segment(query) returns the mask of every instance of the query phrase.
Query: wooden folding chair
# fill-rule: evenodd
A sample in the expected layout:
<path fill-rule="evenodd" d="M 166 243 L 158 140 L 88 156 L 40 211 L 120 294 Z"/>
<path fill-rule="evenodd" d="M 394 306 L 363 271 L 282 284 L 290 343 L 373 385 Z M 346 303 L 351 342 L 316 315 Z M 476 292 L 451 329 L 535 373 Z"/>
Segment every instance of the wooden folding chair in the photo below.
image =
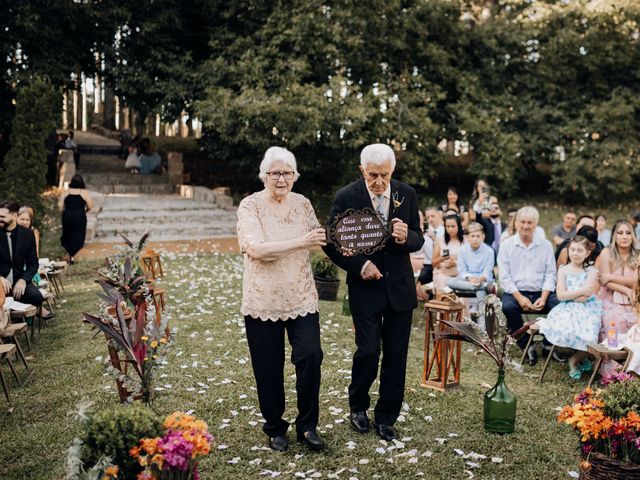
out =
<path fill-rule="evenodd" d="M 13 344 L 0 344 L 0 382 L 3 388 L 5 396 L 9 405 L 13 406 L 11 399 L 8 385 L 1 367 L 1 364 L 3 360 L 7 362 L 15 378 L 19 385 L 21 385 L 21 383 L 12 361 L 11 358 L 17 347 Z"/>
<path fill-rule="evenodd" d="M 592 354 L 596 359 L 593 368 L 593 372 L 588 383 L 587 387 L 591 386 L 603 361 L 606 360 L 613 360 L 621 362 L 624 362 L 623 367 L 623 371 L 626 371 L 633 354 L 634 353 L 625 347 L 621 350 L 610 350 L 605 346 L 598 344 L 591 344 L 587 346 L 588 352 Z"/>

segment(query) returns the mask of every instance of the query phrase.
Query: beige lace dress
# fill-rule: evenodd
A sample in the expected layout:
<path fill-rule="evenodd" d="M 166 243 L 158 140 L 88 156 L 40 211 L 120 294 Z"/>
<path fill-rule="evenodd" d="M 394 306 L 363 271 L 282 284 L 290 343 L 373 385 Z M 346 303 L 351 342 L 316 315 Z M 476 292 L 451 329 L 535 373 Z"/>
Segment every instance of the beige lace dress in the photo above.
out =
<path fill-rule="evenodd" d="M 243 294 L 241 313 L 255 318 L 274 321 L 291 319 L 318 311 L 318 297 L 311 268 L 308 249 L 298 249 L 275 261 L 262 261 L 250 257 L 246 252 L 251 245 L 267 242 L 291 240 L 302 236 L 320 226 L 310 201 L 301 195 L 290 191 L 288 195 L 289 209 L 279 210 L 270 205 L 264 191 L 252 194 L 241 201 L 237 212 L 238 218 L 237 229 L 239 246 L 244 257 Z"/>

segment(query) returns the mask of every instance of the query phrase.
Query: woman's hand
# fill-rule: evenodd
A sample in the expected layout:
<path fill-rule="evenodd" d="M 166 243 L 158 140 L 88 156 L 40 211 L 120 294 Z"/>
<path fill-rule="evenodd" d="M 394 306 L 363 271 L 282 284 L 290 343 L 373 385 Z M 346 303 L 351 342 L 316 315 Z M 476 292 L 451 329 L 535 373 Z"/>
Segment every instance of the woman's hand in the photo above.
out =
<path fill-rule="evenodd" d="M 326 246 L 326 233 L 324 228 L 317 228 L 312 230 L 302 237 L 304 247 L 309 248 L 317 246 Z"/>
<path fill-rule="evenodd" d="M 452 258 L 445 258 L 447 259 L 443 260 L 443 266 L 446 268 L 452 268 L 456 266 L 456 261 Z"/>

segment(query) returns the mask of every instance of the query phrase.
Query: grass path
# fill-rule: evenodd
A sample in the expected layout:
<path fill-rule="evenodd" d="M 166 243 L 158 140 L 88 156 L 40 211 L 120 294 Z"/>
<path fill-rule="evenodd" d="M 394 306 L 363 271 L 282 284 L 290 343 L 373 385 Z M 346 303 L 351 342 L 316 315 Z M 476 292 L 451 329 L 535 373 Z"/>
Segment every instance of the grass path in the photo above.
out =
<path fill-rule="evenodd" d="M 340 303 L 321 302 L 322 337 L 324 354 L 320 430 L 330 446 L 325 454 L 312 454 L 295 443 L 286 454 L 271 452 L 266 447 L 239 305 L 241 292 L 242 261 L 237 255 L 180 255 L 173 253 L 163 256 L 166 275 L 164 279 L 171 325 L 177 330 L 166 369 L 158 371 L 155 407 L 163 415 L 177 409 L 191 409 L 209 423 L 217 448 L 201 465 L 202 479 L 253 478 L 453 478 L 541 479 L 569 478 L 569 471 L 577 470 L 576 438 L 570 430 L 554 422 L 558 407 L 564 405 L 584 384 L 569 381 L 567 367 L 553 364 L 543 385 L 536 380 L 542 366 L 507 372 L 507 382 L 518 398 L 517 432 L 509 436 L 487 435 L 482 430 L 482 401 L 485 390 L 496 381 L 497 371 L 490 361 L 465 343 L 462 364 L 462 386 L 443 394 L 420 388 L 424 323 L 417 311 L 415 316 L 408 365 L 406 404 L 397 426 L 403 439 L 400 445 L 384 445 L 374 434 L 358 435 L 348 428 L 347 388 L 354 345 L 350 319 L 340 315 Z M 96 410 L 118 402 L 113 380 L 104 374 L 99 358 L 107 355 L 103 339 L 92 339 L 88 326 L 80 322 L 81 311 L 94 311 L 96 302 L 92 271 L 98 262 L 85 262 L 72 267 L 66 280 L 67 295 L 56 324 L 37 337 L 33 363 L 37 370 L 27 386 L 13 389 L 16 410 L 0 419 L 0 462 L 3 479 L 28 479 L 63 478 L 66 450 L 78 428 L 71 414 L 79 401 L 91 399 Z M 286 418 L 295 418 L 294 368 L 288 363 L 286 371 L 288 402 Z"/>

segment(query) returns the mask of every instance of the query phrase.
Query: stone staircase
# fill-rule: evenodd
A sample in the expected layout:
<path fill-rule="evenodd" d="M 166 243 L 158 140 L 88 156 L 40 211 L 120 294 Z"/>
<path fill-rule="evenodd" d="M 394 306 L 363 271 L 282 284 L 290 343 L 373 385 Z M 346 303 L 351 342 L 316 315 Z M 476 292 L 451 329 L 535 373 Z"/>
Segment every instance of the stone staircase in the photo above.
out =
<path fill-rule="evenodd" d="M 79 172 L 83 177 L 93 200 L 93 207 L 87 216 L 87 243 L 122 243 L 121 233 L 135 242 L 146 232 L 150 232 L 150 241 L 200 240 L 235 236 L 237 218 L 231 197 L 222 189 L 215 190 L 187 185 L 173 185 L 179 183 L 165 172 L 161 175 L 149 175 L 133 174 L 124 168 L 125 161 L 118 156 L 119 149 L 113 140 L 93 134 L 77 135 L 81 154 Z M 169 158 L 170 170 L 177 161 L 182 173 L 182 159 Z"/>
<path fill-rule="evenodd" d="M 97 216 L 97 224 L 93 241 L 109 243 L 122 241 L 120 233 L 135 241 L 148 231 L 152 241 L 193 240 L 234 236 L 237 220 L 234 210 L 223 209 L 211 203 L 182 198 L 176 195 L 145 194 L 133 193 L 104 195 L 101 209 Z"/>

